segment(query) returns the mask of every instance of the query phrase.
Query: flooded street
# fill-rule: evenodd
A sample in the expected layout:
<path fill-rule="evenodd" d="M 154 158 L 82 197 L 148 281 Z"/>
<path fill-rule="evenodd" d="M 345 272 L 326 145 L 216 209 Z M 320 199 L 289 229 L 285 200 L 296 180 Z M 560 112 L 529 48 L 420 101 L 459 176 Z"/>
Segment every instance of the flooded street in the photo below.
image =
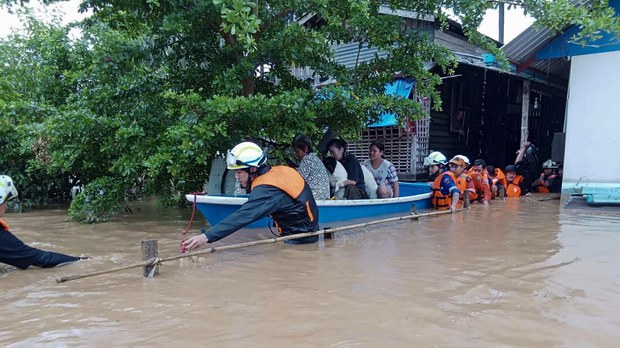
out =
<path fill-rule="evenodd" d="M 111 268 L 140 261 L 140 240 L 158 239 L 161 257 L 179 253 L 180 230 L 184 230 L 190 211 L 158 209 L 155 204 L 145 203 L 138 214 L 116 218 L 115 222 L 97 225 L 82 225 L 68 221 L 64 210 L 46 210 L 4 216 L 14 234 L 30 245 L 64 253 L 93 256 L 93 259 L 58 268 L 21 271 L 0 264 L 0 345 L 20 347 L 44 346 L 159 346 L 182 345 L 228 347 L 326 347 L 429 346 L 454 347 L 507 346 L 548 347 L 618 346 L 620 342 L 620 232 L 620 215 L 618 209 L 579 209 L 565 206 L 558 200 L 538 201 L 545 196 L 482 205 L 461 213 L 390 224 L 337 234 L 335 239 L 302 246 L 271 244 L 164 263 L 157 278 L 144 279 L 140 268 L 58 284 L 55 277 Z M 220 245 L 271 237 L 268 230 L 243 230 L 215 244 Z"/>

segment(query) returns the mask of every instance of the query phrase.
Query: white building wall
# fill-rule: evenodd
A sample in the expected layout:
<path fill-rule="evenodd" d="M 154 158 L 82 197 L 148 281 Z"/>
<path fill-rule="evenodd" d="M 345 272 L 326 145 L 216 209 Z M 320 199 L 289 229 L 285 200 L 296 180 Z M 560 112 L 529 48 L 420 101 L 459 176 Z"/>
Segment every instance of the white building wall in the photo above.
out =
<path fill-rule="evenodd" d="M 606 53 L 594 54 L 572 57 L 567 107 L 566 137 L 563 191 L 571 190 L 581 178 L 580 187 L 585 184 L 606 186 L 613 184 L 620 187 L 620 51 Z"/>

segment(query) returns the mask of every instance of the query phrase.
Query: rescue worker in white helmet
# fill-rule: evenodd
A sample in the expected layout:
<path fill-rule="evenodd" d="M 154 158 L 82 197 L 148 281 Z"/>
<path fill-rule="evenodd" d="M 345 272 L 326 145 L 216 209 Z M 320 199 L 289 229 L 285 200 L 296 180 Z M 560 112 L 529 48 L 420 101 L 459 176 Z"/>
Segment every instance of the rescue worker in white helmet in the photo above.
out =
<path fill-rule="evenodd" d="M 429 173 L 435 177 L 432 187 L 432 203 L 433 207 L 439 210 L 451 210 L 452 212 L 456 211 L 458 202 L 459 202 L 460 192 L 456 184 L 456 176 L 451 172 L 446 170 L 447 159 L 442 153 L 435 151 L 425 158 L 424 163 L 425 166 L 429 166 Z"/>
<path fill-rule="evenodd" d="M 293 234 L 318 231 L 319 227 L 318 221 L 319 217 L 318 209 L 309 186 L 295 169 L 285 166 L 276 166 L 272 167 L 267 164 L 267 157 L 259 146 L 251 142 L 242 142 L 228 152 L 227 161 L 227 169 L 235 171 L 235 177 L 241 186 L 247 189 L 250 194 L 248 200 L 235 212 L 208 230 L 201 229 L 202 233 L 183 241 L 183 245 L 188 251 L 222 239 L 247 225 L 264 217 L 269 216 L 273 219 L 279 232 L 283 236 Z M 318 241 L 318 236 L 311 236 L 293 240 L 286 241 L 290 244 L 299 244 L 312 243 Z"/>
<path fill-rule="evenodd" d="M 0 262 L 22 269 L 26 269 L 31 266 L 46 268 L 54 267 L 63 264 L 77 261 L 83 259 L 87 257 L 76 257 L 54 252 L 46 251 L 31 247 L 25 244 L 12 233 L 9 230 L 9 225 L 0 219 L 0 258 Z M 8 200 L 12 199 L 18 196 L 18 192 L 11 178 L 5 175 L 0 175 L 0 218 L 4 215 Z"/>
<path fill-rule="evenodd" d="M 535 180 L 532 184 L 536 192 L 547 193 L 551 192 L 551 188 L 555 179 L 558 177 L 557 172 L 558 167 L 557 163 L 550 159 L 549 159 L 542 164 L 543 171 L 539 178 Z"/>

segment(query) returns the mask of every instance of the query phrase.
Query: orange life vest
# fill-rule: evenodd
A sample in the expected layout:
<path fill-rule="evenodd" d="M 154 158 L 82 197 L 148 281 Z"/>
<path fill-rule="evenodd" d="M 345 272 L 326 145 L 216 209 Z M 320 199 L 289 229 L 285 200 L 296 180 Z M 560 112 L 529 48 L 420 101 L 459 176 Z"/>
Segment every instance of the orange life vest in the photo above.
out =
<path fill-rule="evenodd" d="M 456 184 L 461 194 L 459 198 L 460 200 L 459 204 L 462 206 L 462 202 L 463 202 L 465 197 L 464 192 L 469 190 L 469 200 L 472 201 L 477 200 L 478 196 L 474 186 L 473 186 L 471 174 L 466 172 L 462 172 L 456 180 Z"/>
<path fill-rule="evenodd" d="M 500 183 L 506 188 L 508 184 L 507 185 L 507 181 L 505 175 L 501 169 L 497 168 L 495 168 L 494 178 L 492 180 L 493 184 L 496 185 L 497 185 L 498 181 Z"/>
<path fill-rule="evenodd" d="M 253 180 L 251 185 L 252 189 L 261 185 L 267 185 L 275 187 L 283 191 L 297 202 L 297 204 L 300 208 L 295 211 L 274 213 L 270 215 L 274 222 L 281 235 L 285 231 L 298 233 L 294 227 L 303 224 L 299 221 L 307 219 L 307 223 L 314 226 L 314 230 L 318 230 L 318 209 L 308 185 L 296 170 L 286 166 L 274 166 L 266 173 Z M 302 214 L 301 209 L 305 210 L 305 214 Z M 300 218 L 296 218 L 300 215 L 305 215 Z"/>
<path fill-rule="evenodd" d="M 6 222 L 1 219 L 0 220 L 0 227 L 6 231 L 9 231 L 9 226 Z"/>
<path fill-rule="evenodd" d="M 550 193 L 550 191 L 549 187 L 545 186 L 541 184 L 542 185 L 537 185 L 536 188 L 537 192 L 542 193 Z M 543 172 L 539 180 L 543 181 L 544 180 L 554 179 L 558 176 L 554 174 L 550 175 L 547 179 Z"/>
<path fill-rule="evenodd" d="M 457 180 L 456 176 L 451 171 L 447 171 L 438 175 L 434 181 L 432 188 L 432 203 L 433 207 L 439 210 L 448 210 L 452 203 L 452 198 L 451 194 L 445 195 L 441 192 L 441 183 L 444 175 L 449 175 L 456 184 Z"/>
<path fill-rule="evenodd" d="M 506 196 L 511 197 L 520 197 L 522 193 L 519 184 L 524 180 L 523 176 L 517 174 L 512 182 L 508 183 L 507 187 L 506 188 Z"/>

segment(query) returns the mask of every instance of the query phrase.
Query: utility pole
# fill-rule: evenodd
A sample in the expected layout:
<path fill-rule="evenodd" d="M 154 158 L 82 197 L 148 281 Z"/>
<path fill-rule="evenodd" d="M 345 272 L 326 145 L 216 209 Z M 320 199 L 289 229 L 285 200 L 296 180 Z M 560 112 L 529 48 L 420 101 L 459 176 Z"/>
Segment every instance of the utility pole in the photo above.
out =
<path fill-rule="evenodd" d="M 503 2 L 499 2 L 498 6 L 499 14 L 498 12 L 499 30 L 498 40 L 502 45 L 504 42 L 504 19 L 505 15 L 504 10 L 504 6 L 505 6 Z"/>

